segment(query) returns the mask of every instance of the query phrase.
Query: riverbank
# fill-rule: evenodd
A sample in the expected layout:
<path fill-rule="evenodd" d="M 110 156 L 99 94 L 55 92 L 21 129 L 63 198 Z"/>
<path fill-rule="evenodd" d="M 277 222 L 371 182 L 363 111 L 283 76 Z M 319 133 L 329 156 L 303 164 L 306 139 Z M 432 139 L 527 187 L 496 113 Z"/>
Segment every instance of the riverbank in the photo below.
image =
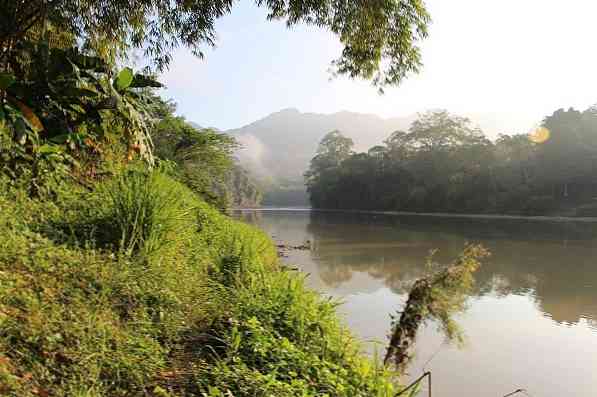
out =
<path fill-rule="evenodd" d="M 321 209 L 301 207 L 268 207 L 264 208 L 235 208 L 234 211 L 286 211 L 307 212 L 311 211 L 316 212 L 331 212 L 342 213 L 365 214 L 391 215 L 400 216 L 434 217 L 447 218 L 493 219 L 498 220 L 502 219 L 507 220 L 522 220 L 537 221 L 560 222 L 593 222 L 597 223 L 597 217 L 575 216 L 532 216 L 518 215 L 496 214 L 481 214 L 449 213 L 419 212 L 393 211 L 356 210 L 325 209 Z"/>
<path fill-rule="evenodd" d="M 392 396 L 396 391 L 396 374 L 362 356 L 359 344 L 336 319 L 336 304 L 305 288 L 303 277 L 280 266 L 274 244 L 262 231 L 220 214 L 179 183 L 160 173 L 128 172 L 87 189 L 68 184 L 49 197 L 31 199 L 23 190 L 0 181 L 0 330 L 0 394 L 10 396 L 135 396 L 308 396 L 323 395 L 348 396 Z"/>

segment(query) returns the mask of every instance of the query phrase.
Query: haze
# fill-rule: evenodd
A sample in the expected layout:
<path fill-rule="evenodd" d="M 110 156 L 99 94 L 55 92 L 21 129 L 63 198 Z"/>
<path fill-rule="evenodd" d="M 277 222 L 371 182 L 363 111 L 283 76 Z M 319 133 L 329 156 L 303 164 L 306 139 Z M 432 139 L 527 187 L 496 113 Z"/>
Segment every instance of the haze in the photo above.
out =
<path fill-rule="evenodd" d="M 375 114 L 385 117 L 404 116 L 431 108 L 445 108 L 452 112 L 471 116 L 490 136 L 500 132 L 526 132 L 546 115 L 561 107 L 586 108 L 597 101 L 593 91 L 596 84 L 597 54 L 585 44 L 597 34 L 597 27 L 594 23 L 597 5 L 586 0 L 558 1 L 532 0 L 516 1 L 428 0 L 427 4 L 433 19 L 429 38 L 423 44 L 423 70 L 399 87 L 388 89 L 382 97 L 367 82 L 338 78 L 331 80 L 326 66 L 339 54 L 340 45 L 331 33 L 304 26 L 288 30 L 282 22 L 266 23 L 264 11 L 247 1 L 234 9 L 231 15 L 221 19 L 218 25 L 219 43 L 215 50 L 208 50 L 205 60 L 196 59 L 184 49 L 175 54 L 173 66 L 162 77 L 168 87 L 165 94 L 180 103 L 179 112 L 195 122 L 224 129 L 239 127 L 283 108 L 293 107 L 305 112 L 331 113 L 343 110 Z"/>

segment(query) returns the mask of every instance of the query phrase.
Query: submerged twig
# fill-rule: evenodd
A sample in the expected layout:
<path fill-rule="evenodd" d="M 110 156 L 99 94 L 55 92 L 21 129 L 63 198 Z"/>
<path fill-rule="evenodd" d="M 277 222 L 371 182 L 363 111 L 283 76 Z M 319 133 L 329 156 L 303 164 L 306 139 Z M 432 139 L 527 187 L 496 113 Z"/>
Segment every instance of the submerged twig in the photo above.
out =
<path fill-rule="evenodd" d="M 525 389 L 518 389 L 514 391 L 503 396 L 504 397 L 509 397 L 514 395 L 520 393 L 528 394 Z"/>
<path fill-rule="evenodd" d="M 426 377 L 428 378 L 428 396 L 431 397 L 431 372 L 429 371 L 425 371 L 422 375 L 410 384 L 405 388 L 393 396 L 397 397 L 403 394 L 409 390 L 417 386 L 421 381 L 423 379 Z"/>

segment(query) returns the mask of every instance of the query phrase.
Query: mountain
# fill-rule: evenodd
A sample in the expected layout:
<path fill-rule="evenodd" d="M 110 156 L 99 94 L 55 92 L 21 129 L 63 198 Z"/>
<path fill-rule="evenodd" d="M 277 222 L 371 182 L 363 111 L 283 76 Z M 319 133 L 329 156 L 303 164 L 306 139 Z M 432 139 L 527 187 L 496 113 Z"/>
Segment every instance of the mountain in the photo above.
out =
<path fill-rule="evenodd" d="M 274 177 L 293 177 L 302 174 L 306 169 L 322 137 L 330 131 L 337 129 L 355 141 L 355 151 L 366 151 L 371 147 L 380 143 L 396 130 L 406 130 L 416 118 L 416 114 L 405 117 L 383 118 L 376 115 L 344 111 L 330 114 L 303 113 L 296 109 L 290 108 L 276 112 L 243 127 L 226 131 L 237 138 L 243 145 L 243 149 L 239 151 L 238 155 L 242 162 L 260 175 L 266 175 Z M 472 113 L 466 115 L 491 138 L 495 138 L 498 133 L 528 132 L 535 123 L 541 121 L 532 115 L 496 113 Z"/>
<path fill-rule="evenodd" d="M 237 138 L 244 147 L 237 153 L 241 163 L 260 176 L 276 179 L 300 179 L 307 168 L 310 160 L 314 155 L 319 142 L 326 133 L 336 129 L 354 140 L 356 151 L 365 151 L 372 146 L 379 144 L 394 131 L 400 129 L 407 129 L 416 117 L 395 118 L 385 119 L 375 115 L 349 112 L 345 111 L 331 114 L 302 113 L 296 109 L 284 109 L 243 127 L 225 132 Z"/>
<path fill-rule="evenodd" d="M 307 205 L 302 175 L 307 169 L 320 141 L 326 133 L 338 129 L 345 135 L 353 139 L 356 151 L 367 151 L 370 147 L 380 144 L 395 130 L 407 130 L 413 121 L 417 118 L 416 114 L 405 117 L 383 118 L 376 115 L 344 111 L 330 114 L 303 113 L 296 109 L 291 108 L 281 110 L 240 128 L 224 131 L 236 138 L 243 145 L 237 154 L 242 165 L 260 180 L 266 191 L 263 203 L 271 205 Z M 491 138 L 495 138 L 499 133 L 528 132 L 535 121 L 532 115 L 497 113 L 466 114 L 473 123 L 481 128 Z"/>

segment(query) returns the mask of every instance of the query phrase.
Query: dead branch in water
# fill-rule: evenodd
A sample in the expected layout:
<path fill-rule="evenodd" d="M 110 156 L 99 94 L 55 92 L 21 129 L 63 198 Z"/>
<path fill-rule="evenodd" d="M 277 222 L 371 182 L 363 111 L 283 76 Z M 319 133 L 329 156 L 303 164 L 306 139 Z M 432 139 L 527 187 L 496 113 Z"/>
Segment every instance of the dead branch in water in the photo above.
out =
<path fill-rule="evenodd" d="M 464 310 L 466 299 L 474 284 L 473 274 L 480 265 L 479 260 L 489 255 L 488 251 L 479 245 L 467 245 L 453 264 L 429 275 L 415 281 L 411 289 L 405 306 L 398 321 L 393 323 L 393 331 L 383 364 L 388 364 L 392 359 L 397 368 L 404 369 L 409 360 L 419 326 L 427 320 L 435 319 L 439 322 L 441 329 L 446 335 L 448 339 L 462 341 L 462 335 L 459 328 L 451 316 Z"/>

